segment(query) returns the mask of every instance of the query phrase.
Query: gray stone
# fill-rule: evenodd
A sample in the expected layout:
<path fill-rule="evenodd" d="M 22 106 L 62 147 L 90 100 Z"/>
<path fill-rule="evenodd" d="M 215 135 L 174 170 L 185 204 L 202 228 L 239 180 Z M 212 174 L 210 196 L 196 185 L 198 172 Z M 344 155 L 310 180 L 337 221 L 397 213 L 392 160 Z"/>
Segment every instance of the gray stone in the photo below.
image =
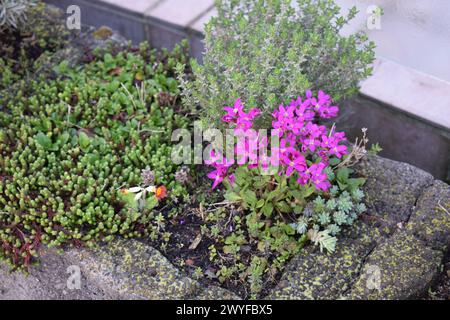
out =
<path fill-rule="evenodd" d="M 408 220 L 417 199 L 425 187 L 430 186 L 433 182 L 433 177 L 428 173 L 408 164 L 373 156 L 364 161 L 360 162 L 356 168 L 359 174 L 367 178 L 367 181 L 363 188 L 366 196 L 365 200 L 368 208 L 371 213 L 383 218 L 397 223 L 404 222 Z"/>
<path fill-rule="evenodd" d="M 70 290 L 67 284 L 71 274 L 69 267 L 74 264 L 65 253 L 61 254 L 54 249 L 43 248 L 40 252 L 40 261 L 38 265 L 30 267 L 28 274 L 18 271 L 12 272 L 8 266 L 0 264 L 0 300 L 71 300 L 75 299 L 84 300 L 113 299 L 114 297 L 102 291 L 100 288 L 92 286 L 87 282 L 83 274 L 81 274 L 81 288 Z"/>
<path fill-rule="evenodd" d="M 435 178 L 446 181 L 450 181 L 450 130 L 435 127 L 426 123 L 391 106 L 369 98 L 361 94 L 340 103 L 340 114 L 333 120 L 336 124 L 338 130 L 345 131 L 350 141 L 361 136 L 361 128 L 368 128 L 368 136 L 371 143 L 379 143 L 384 150 L 379 155 L 394 160 L 409 163 L 431 173 Z"/>
<path fill-rule="evenodd" d="M 426 242 L 427 245 L 433 248 L 444 251 L 444 252 L 448 250 L 450 243 L 450 186 L 440 181 L 436 181 L 433 185 L 424 192 L 418 200 L 414 213 L 412 214 L 408 223 L 407 229 L 420 239 Z"/>
<path fill-rule="evenodd" d="M 66 254 L 73 263 L 80 266 L 87 280 L 93 287 L 100 288 L 110 296 L 120 299 L 149 299 L 153 300 L 168 299 L 184 299 L 195 295 L 200 289 L 198 283 L 186 277 L 155 249 L 134 240 L 120 240 L 92 250 L 71 250 Z"/>
<path fill-rule="evenodd" d="M 366 256 L 372 251 L 376 244 L 376 240 L 383 238 L 379 230 L 360 221 L 339 240 L 336 251 L 330 254 L 320 252 L 317 248 L 311 247 L 307 247 L 298 255 L 292 259 L 286 268 L 279 284 L 266 298 L 269 299 L 281 299 L 285 300 L 300 299 L 337 299 L 348 289 L 350 284 L 357 278 L 363 262 Z"/>
<path fill-rule="evenodd" d="M 178 26 L 185 29 L 190 24 L 198 19 L 210 10 L 214 5 L 214 0 L 185 0 L 181 1 L 177 0 L 164 0 L 146 12 L 146 15 L 156 20 L 163 21 L 166 23 Z"/>
<path fill-rule="evenodd" d="M 70 5 L 75 4 L 80 7 L 81 15 L 81 23 L 84 25 L 89 25 L 95 27 L 107 26 L 118 32 L 123 36 L 137 44 L 138 43 L 146 39 L 144 24 L 143 25 L 144 17 L 142 13 L 121 9 L 97 0 L 77 0 L 75 3 L 71 0 L 46 0 L 46 2 L 59 7 L 65 12 L 66 8 Z"/>
<path fill-rule="evenodd" d="M 182 30 L 169 26 L 157 21 L 149 20 L 151 19 L 147 17 L 148 21 L 145 27 L 146 35 L 146 40 L 150 43 L 152 47 L 159 48 L 166 48 L 171 51 L 178 43 L 184 39 L 188 38 L 188 35 Z"/>
<path fill-rule="evenodd" d="M 288 263 L 279 285 L 265 298 L 272 299 L 405 299 L 421 297 L 430 286 L 437 275 L 442 264 L 442 258 L 449 244 L 450 228 L 448 211 L 449 207 L 449 186 L 442 182 L 434 181 L 430 175 L 419 169 L 409 165 L 378 157 L 374 155 L 356 166 L 358 173 L 367 177 L 365 188 L 368 210 L 365 215 L 339 237 L 336 252 L 329 255 L 320 252 L 310 246 Z"/>
<path fill-rule="evenodd" d="M 185 276 L 175 267 L 157 250 L 136 240 L 120 240 L 92 249 L 80 249 L 72 248 L 59 253 L 54 249 L 43 248 L 39 265 L 30 268 L 28 275 L 21 272 L 11 272 L 6 265 L 0 265 L 0 300 L 15 299 L 89 299 L 152 300 L 185 299 L 201 300 L 206 299 L 239 299 L 236 295 L 222 288 L 202 286 L 197 282 Z M 74 266 L 80 271 L 81 289 L 71 287 Z"/>
<path fill-rule="evenodd" d="M 235 294 L 227 290 L 217 286 L 208 286 L 200 291 L 196 296 L 192 297 L 192 300 L 241 300 L 241 298 Z"/>

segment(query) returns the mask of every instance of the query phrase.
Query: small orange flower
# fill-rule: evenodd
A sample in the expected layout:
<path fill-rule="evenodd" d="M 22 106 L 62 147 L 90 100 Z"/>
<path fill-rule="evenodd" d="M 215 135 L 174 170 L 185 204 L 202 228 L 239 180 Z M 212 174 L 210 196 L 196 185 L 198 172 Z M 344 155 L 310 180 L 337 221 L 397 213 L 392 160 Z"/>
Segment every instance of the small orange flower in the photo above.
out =
<path fill-rule="evenodd" d="M 165 186 L 164 185 L 159 187 L 156 190 L 155 194 L 157 199 L 160 200 L 164 199 L 167 195 L 167 190 Z"/>
<path fill-rule="evenodd" d="M 120 191 L 123 195 L 127 195 L 129 192 L 129 190 L 127 189 L 120 189 Z"/>

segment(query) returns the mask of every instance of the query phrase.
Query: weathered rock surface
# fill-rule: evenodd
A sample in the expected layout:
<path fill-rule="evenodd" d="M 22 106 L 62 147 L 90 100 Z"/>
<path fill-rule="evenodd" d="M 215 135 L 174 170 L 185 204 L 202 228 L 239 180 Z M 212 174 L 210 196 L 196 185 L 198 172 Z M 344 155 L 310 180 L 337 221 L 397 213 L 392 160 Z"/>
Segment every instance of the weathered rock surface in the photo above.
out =
<path fill-rule="evenodd" d="M 336 252 L 330 255 L 320 254 L 316 249 L 308 248 L 301 254 L 291 260 L 287 267 L 278 286 L 268 295 L 268 299 L 402 299 L 417 298 L 424 294 L 440 271 L 443 256 L 447 253 L 450 242 L 450 186 L 440 181 L 435 181 L 431 175 L 410 165 L 378 157 L 372 157 L 358 165 L 357 171 L 368 178 L 364 187 L 366 195 L 367 213 L 349 230 L 340 237 Z"/>
<path fill-rule="evenodd" d="M 336 251 L 332 254 L 321 253 L 318 248 L 308 247 L 300 254 L 292 259 L 288 265 L 280 282 L 277 288 L 272 291 L 266 298 L 269 299 L 281 299 L 285 300 L 296 299 L 336 299 L 340 297 L 344 291 L 348 289 L 350 284 L 355 280 L 358 275 L 365 257 L 373 250 L 376 244 L 375 239 L 382 237 L 381 233 L 376 227 L 372 228 L 359 220 L 354 228 L 346 233 L 344 238 L 340 241 Z"/>
<path fill-rule="evenodd" d="M 450 238 L 450 186 L 440 181 L 435 181 L 433 185 L 425 190 L 418 200 L 416 208 L 410 218 L 406 229 L 425 242 L 429 246 L 438 250 L 445 251 L 449 250 Z"/>
<path fill-rule="evenodd" d="M 5 265 L 0 268 L 0 300 L 11 299 L 57 299 L 61 300 L 70 299 L 103 299 L 140 300 L 147 299 L 158 300 L 191 299 L 195 300 L 204 299 L 240 299 L 236 295 L 224 289 L 216 287 L 203 287 L 197 282 L 185 276 L 166 259 L 159 251 L 136 240 L 118 240 L 111 244 L 94 249 L 70 249 L 60 253 L 53 249 L 44 249 L 42 253 L 41 264 L 31 268 L 28 275 L 18 272 L 10 273 Z"/>
<path fill-rule="evenodd" d="M 358 164 L 357 169 L 360 175 L 367 177 L 367 181 L 363 188 L 366 196 L 366 203 L 371 215 L 380 217 L 396 223 L 408 221 L 410 215 L 417 200 L 426 187 L 430 186 L 434 180 L 432 176 L 428 173 L 411 165 L 379 157 L 371 157 L 369 161 L 364 161 Z"/>
<path fill-rule="evenodd" d="M 429 287 L 434 277 L 437 275 L 443 256 L 442 252 L 436 251 L 427 247 L 419 240 L 412 235 L 404 231 L 401 231 L 379 245 L 368 257 L 365 262 L 361 274 L 356 282 L 352 287 L 347 297 L 351 299 L 402 299 L 417 298 L 424 294 Z"/>

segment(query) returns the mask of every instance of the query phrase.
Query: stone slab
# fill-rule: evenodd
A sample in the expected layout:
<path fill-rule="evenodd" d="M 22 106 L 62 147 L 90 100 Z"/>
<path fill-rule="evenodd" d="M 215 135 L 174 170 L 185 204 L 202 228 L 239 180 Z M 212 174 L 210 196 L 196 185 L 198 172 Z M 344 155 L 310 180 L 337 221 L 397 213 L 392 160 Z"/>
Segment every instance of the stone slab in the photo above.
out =
<path fill-rule="evenodd" d="M 151 9 L 155 6 L 160 2 L 165 0 L 111 0 L 101 0 L 104 2 L 115 6 L 119 8 L 121 8 L 138 13 L 143 14 L 147 11 Z"/>
<path fill-rule="evenodd" d="M 167 23 L 179 26 L 185 28 L 200 17 L 214 6 L 214 0 L 185 0 L 181 1 L 177 0 L 166 0 L 161 2 L 155 7 L 146 12 L 146 15 L 151 18 L 156 19 L 164 23 Z"/>
<path fill-rule="evenodd" d="M 401 65 L 383 58 L 380 58 L 375 61 L 373 75 L 362 83 L 361 88 L 361 93 L 408 113 L 447 129 L 450 130 L 450 83 Z"/>
<path fill-rule="evenodd" d="M 440 181 L 435 181 L 433 185 L 424 192 L 418 200 L 416 207 L 408 222 L 408 230 L 414 234 L 417 237 L 425 242 L 429 247 L 446 252 L 450 246 L 450 186 Z"/>
<path fill-rule="evenodd" d="M 386 240 L 379 246 L 374 251 L 366 260 L 360 276 L 349 292 L 345 297 L 349 299 L 378 300 L 401 300 L 419 298 L 425 294 L 432 283 L 433 279 L 437 276 L 443 257 L 443 253 L 426 247 L 423 242 L 408 233 L 403 231 Z"/>

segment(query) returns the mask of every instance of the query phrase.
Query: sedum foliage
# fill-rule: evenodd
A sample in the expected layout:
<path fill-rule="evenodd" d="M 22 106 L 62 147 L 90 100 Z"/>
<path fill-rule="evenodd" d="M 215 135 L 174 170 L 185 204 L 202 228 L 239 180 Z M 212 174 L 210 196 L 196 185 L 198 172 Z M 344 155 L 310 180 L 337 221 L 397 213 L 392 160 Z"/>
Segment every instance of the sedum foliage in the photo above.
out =
<path fill-rule="evenodd" d="M 294 6 L 290 0 L 216 0 L 218 15 L 207 24 L 206 30 L 204 65 L 192 62 L 195 79 L 191 81 L 181 81 L 184 92 L 184 104 L 191 107 L 198 105 L 202 106 L 203 115 L 210 122 L 217 124 L 223 106 L 238 98 L 247 102 L 249 107 L 259 107 L 268 115 L 284 98 L 286 103 L 307 89 L 316 90 L 320 88 L 338 100 L 354 94 L 357 90 L 359 81 L 370 75 L 372 70 L 369 66 L 374 60 L 374 43 L 368 42 L 366 34 L 357 34 L 345 37 L 338 34 L 343 26 L 353 19 L 357 12 L 356 8 L 352 8 L 347 15 L 340 15 L 340 8 L 331 0 L 298 0 Z"/>

